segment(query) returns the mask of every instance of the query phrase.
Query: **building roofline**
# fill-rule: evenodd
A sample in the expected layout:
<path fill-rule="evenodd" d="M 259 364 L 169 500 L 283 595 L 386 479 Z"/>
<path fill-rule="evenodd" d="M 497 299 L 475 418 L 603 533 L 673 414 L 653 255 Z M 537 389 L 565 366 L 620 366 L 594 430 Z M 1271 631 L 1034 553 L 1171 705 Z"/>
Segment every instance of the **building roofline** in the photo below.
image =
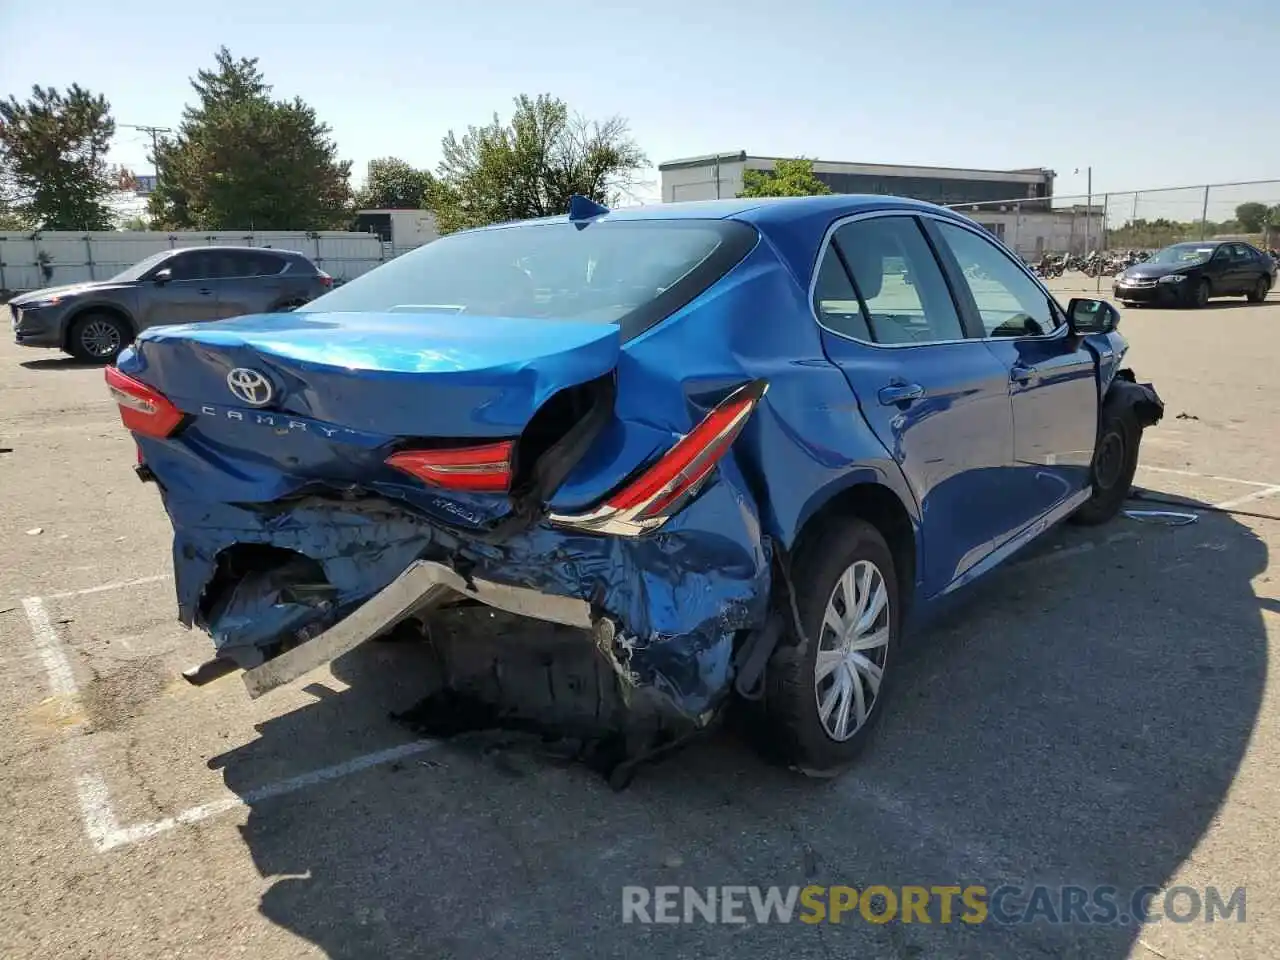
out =
<path fill-rule="evenodd" d="M 666 161 L 658 164 L 659 171 L 697 167 L 710 165 L 717 161 L 722 162 L 740 162 L 749 158 L 744 150 L 703 155 Z"/>
<path fill-rule="evenodd" d="M 960 175 L 973 174 L 991 176 L 1000 175 L 1028 177 L 1032 176 L 1042 179 L 1051 179 L 1057 175 L 1051 168 L 1039 167 L 1009 169 L 965 168 L 908 164 L 893 164 L 824 160 L 820 158 L 809 158 L 814 164 L 832 167 L 871 168 L 889 173 L 893 171 L 925 171 L 931 174 L 945 174 Z M 677 159 L 658 163 L 658 171 L 662 171 L 710 166 L 716 162 L 746 162 L 757 161 L 770 163 L 795 158 L 748 154 L 744 150 Z"/>

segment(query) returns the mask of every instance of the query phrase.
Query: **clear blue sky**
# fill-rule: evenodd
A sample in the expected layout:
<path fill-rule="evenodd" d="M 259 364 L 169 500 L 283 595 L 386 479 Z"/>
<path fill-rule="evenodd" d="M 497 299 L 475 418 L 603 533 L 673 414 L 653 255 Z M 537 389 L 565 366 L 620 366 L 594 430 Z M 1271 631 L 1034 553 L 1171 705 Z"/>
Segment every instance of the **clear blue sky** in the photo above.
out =
<path fill-rule="evenodd" d="M 256 56 L 277 96 L 303 96 L 331 126 L 343 157 L 353 160 L 357 183 L 369 158 L 388 155 L 433 168 L 443 133 L 507 113 L 513 95 L 550 91 L 589 117 L 624 116 L 652 162 L 721 150 L 859 161 L 1004 168 L 1043 165 L 1059 171 L 1058 194 L 1084 192 L 1084 167 L 1093 165 L 1095 191 L 1280 177 L 1280 4 L 1273 0 L 1126 2 L 1110 5 L 1097 0 L 1037 3 L 990 0 L 962 4 L 933 0 L 721 0 L 643 5 L 602 0 L 422 0 L 418 2 L 277 2 L 162 3 L 0 0 L 0 94 L 24 94 L 33 83 L 61 86 L 77 82 L 109 97 L 117 122 L 175 126 L 191 92 L 187 78 L 224 43 L 238 56 Z M 121 128 L 112 160 L 145 171 L 146 137 Z"/>

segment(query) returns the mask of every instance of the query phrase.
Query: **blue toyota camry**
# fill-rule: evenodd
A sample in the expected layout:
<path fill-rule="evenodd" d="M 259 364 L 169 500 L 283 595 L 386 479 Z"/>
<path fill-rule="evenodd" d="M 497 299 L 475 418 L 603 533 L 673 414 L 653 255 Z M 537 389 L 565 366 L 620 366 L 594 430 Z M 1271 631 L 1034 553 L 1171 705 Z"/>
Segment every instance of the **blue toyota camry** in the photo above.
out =
<path fill-rule="evenodd" d="M 615 212 L 575 196 L 568 215 L 454 234 L 401 257 L 291 312 L 145 330 L 105 376 L 138 445 L 138 475 L 157 484 L 172 523 L 179 618 L 211 634 L 215 656 L 189 675 L 197 683 L 240 669 L 253 696 L 290 681 L 364 641 L 463 600 L 570 627 L 630 711 L 701 729 L 735 699 L 749 700 L 761 734 L 798 769 L 825 774 L 851 761 L 887 707 L 901 634 L 1060 520 L 1099 524 L 1116 515 L 1131 486 L 1143 431 L 1163 416 L 1159 396 L 1127 370 L 1116 310 L 1096 299 L 1059 303 L 1022 262 L 973 221 L 939 206 L 889 197 L 832 196 L 662 205 Z"/>

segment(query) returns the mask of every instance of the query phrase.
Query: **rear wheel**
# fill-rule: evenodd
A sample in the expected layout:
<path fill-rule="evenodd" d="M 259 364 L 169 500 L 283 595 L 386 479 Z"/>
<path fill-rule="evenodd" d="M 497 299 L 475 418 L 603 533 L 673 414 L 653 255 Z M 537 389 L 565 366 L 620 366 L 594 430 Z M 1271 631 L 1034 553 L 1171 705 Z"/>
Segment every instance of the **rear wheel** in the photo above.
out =
<path fill-rule="evenodd" d="M 767 750 L 781 754 L 780 758 L 810 776 L 832 776 L 853 761 L 866 744 L 884 709 L 896 656 L 900 619 L 899 591 L 892 555 L 879 530 L 862 520 L 846 519 L 836 522 L 797 554 L 793 567 L 795 600 L 804 638 L 793 636 L 776 651 L 767 669 L 763 722 L 759 729 Z"/>
<path fill-rule="evenodd" d="M 1072 522 L 1082 525 L 1098 525 L 1109 521 L 1118 514 L 1129 494 L 1137 466 L 1141 432 L 1131 410 L 1125 409 L 1104 414 L 1103 428 L 1096 447 L 1091 470 L 1092 496 L 1071 518 Z"/>
<path fill-rule="evenodd" d="M 75 319 L 69 332 L 67 350 L 78 360 L 88 363 L 112 363 L 133 338 L 132 331 L 124 320 L 114 315 L 106 313 L 89 313 Z"/>
<path fill-rule="evenodd" d="M 1265 301 L 1271 286 L 1268 277 L 1264 276 L 1259 278 L 1254 287 L 1247 295 L 1248 301 L 1252 303 L 1261 303 Z"/>

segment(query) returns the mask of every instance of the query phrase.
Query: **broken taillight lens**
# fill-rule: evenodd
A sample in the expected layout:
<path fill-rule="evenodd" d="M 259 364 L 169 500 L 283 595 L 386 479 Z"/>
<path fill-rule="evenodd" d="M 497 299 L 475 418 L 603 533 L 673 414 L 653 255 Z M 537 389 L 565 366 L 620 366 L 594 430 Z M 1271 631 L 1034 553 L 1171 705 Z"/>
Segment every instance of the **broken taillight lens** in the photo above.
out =
<path fill-rule="evenodd" d="M 387 464 L 430 485 L 459 491 L 500 493 L 508 490 L 511 479 L 512 440 L 470 447 L 401 451 L 386 459 Z"/>
<path fill-rule="evenodd" d="M 750 383 L 736 391 L 714 409 L 689 433 L 683 437 L 658 461 L 592 511 L 577 515 L 554 515 L 551 520 L 560 525 L 631 536 L 661 527 L 699 489 L 734 443 L 767 388 L 767 381 L 760 380 Z"/>
<path fill-rule="evenodd" d="M 168 437 L 179 427 L 185 415 L 162 394 L 153 388 L 122 373 L 115 366 L 108 366 L 105 370 L 105 379 L 113 398 L 118 404 L 122 423 L 127 429 L 143 435 L 158 438 Z"/>

